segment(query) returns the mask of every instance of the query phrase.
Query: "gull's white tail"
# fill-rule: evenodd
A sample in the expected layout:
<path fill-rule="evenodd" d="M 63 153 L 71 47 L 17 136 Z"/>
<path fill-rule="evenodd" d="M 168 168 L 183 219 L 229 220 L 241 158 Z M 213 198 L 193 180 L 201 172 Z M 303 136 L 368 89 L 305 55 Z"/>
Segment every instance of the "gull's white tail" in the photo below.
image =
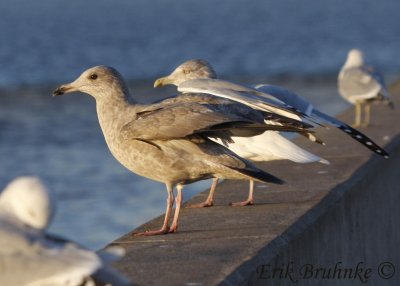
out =
<path fill-rule="evenodd" d="M 302 163 L 319 162 L 325 164 L 329 164 L 329 161 L 326 160 L 303 149 L 281 135 L 277 132 L 271 131 L 267 131 L 260 135 L 251 137 L 233 137 L 233 143 L 226 143 L 228 148 L 240 156 L 253 161 L 262 161 L 281 160 L 286 159 L 298 163 Z M 209 138 L 218 143 L 221 144 L 223 143 L 217 139 Z"/>

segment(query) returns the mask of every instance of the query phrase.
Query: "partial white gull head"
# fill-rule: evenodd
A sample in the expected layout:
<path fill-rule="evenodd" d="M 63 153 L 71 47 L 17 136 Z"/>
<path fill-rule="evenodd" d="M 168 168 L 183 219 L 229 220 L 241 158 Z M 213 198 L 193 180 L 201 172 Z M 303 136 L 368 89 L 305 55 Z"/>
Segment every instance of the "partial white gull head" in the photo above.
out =
<path fill-rule="evenodd" d="M 0 255 L 1 259 L 0 276 L 0 285 L 20 285 L 39 286 L 52 285 L 56 286 L 101 285 L 109 285 L 120 286 L 131 285 L 130 281 L 116 271 L 109 267 L 110 263 L 117 260 L 124 255 L 124 250 L 117 246 L 106 249 L 98 253 L 86 249 L 71 241 L 47 233 L 46 229 L 54 214 L 54 201 L 44 184 L 37 177 L 20 177 L 10 182 L 0 195 Z"/>
<path fill-rule="evenodd" d="M 201 78 L 210 79 L 216 79 L 217 75 L 213 68 L 207 61 L 200 59 L 196 59 L 194 60 L 189 60 L 180 65 L 169 75 L 165 77 L 160 78 L 155 81 L 154 86 L 155 88 L 170 84 L 178 86 L 182 82 L 193 79 L 203 79 Z"/>
<path fill-rule="evenodd" d="M 51 221 L 55 211 L 55 203 L 52 197 L 39 178 L 27 176 L 25 177 L 18 177 L 8 184 L 0 195 L 0 205 L 2 212 L 16 219 L 22 223 L 36 229 L 42 230 L 46 229 Z"/>
<path fill-rule="evenodd" d="M 364 63 L 364 56 L 362 51 L 358 49 L 353 49 L 348 52 L 348 53 L 346 61 L 344 65 L 344 66 L 348 68 L 351 67 L 359 67 L 363 65 Z"/>

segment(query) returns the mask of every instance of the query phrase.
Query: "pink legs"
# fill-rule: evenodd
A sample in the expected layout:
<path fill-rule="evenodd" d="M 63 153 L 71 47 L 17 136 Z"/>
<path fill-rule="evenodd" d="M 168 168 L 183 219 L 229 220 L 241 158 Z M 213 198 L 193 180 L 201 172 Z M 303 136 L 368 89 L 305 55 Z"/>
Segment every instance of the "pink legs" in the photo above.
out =
<path fill-rule="evenodd" d="M 254 182 L 255 181 L 251 180 L 249 182 L 249 194 L 247 200 L 241 202 L 231 203 L 231 205 L 236 207 L 237 206 L 242 206 L 253 205 L 253 196 L 254 186 Z"/>
<path fill-rule="evenodd" d="M 136 233 L 132 234 L 135 236 L 147 236 L 164 234 L 176 232 L 178 227 L 178 223 L 179 215 L 183 199 L 182 189 L 183 191 L 183 185 L 178 184 L 176 188 L 177 188 L 177 196 L 175 200 L 175 211 L 173 221 L 171 227 L 169 227 L 169 221 L 172 211 L 174 201 L 173 188 L 173 184 L 166 184 L 168 193 L 167 206 L 163 224 L 162 228 L 158 230 L 148 231 Z"/>
<path fill-rule="evenodd" d="M 164 234 L 168 233 L 169 229 L 168 225 L 169 223 L 169 219 L 171 215 L 174 200 L 173 189 L 173 185 L 168 183 L 169 184 L 166 184 L 168 194 L 166 211 L 162 228 L 158 230 L 147 231 L 135 233 L 132 234 L 135 236 L 147 236 Z M 175 210 L 175 216 L 177 212 Z M 178 216 L 179 214 L 179 209 L 178 211 Z M 175 217 L 174 220 L 175 222 Z"/>
<path fill-rule="evenodd" d="M 176 232 L 178 227 L 178 221 L 180 210 L 182 204 L 183 196 L 182 194 L 183 186 L 178 184 L 177 187 L 177 196 L 175 200 L 175 211 L 174 215 L 173 222 L 168 232 L 171 233 Z"/>
<path fill-rule="evenodd" d="M 198 204 L 195 204 L 187 206 L 187 208 L 198 208 L 209 207 L 213 206 L 213 202 L 214 198 L 215 190 L 217 186 L 218 182 L 218 178 L 214 178 L 212 182 L 212 186 L 211 186 L 209 194 L 206 200 L 206 201 L 203 202 Z"/>
<path fill-rule="evenodd" d="M 197 204 L 187 206 L 187 208 L 198 208 L 209 207 L 213 206 L 213 203 L 215 191 L 218 183 L 218 178 L 214 178 L 210 190 L 209 194 L 207 198 L 204 202 Z M 253 201 L 254 201 L 253 197 L 254 189 L 254 181 L 250 180 L 249 183 L 249 194 L 247 200 L 246 200 L 242 202 L 231 203 L 232 206 L 242 206 L 253 205 Z"/>
<path fill-rule="evenodd" d="M 183 185 L 178 184 L 176 188 L 177 188 L 177 196 L 175 200 L 175 204 L 176 206 L 174 214 L 173 221 L 171 227 L 169 227 L 169 220 L 171 216 L 174 200 L 173 185 L 169 183 L 166 184 L 168 194 L 166 211 L 162 227 L 158 230 L 147 231 L 135 233 L 132 234 L 135 236 L 145 236 L 158 235 L 176 232 L 178 228 L 178 223 L 180 211 L 183 199 L 182 189 L 183 191 Z M 192 208 L 211 207 L 213 204 L 213 200 L 215 192 L 216 187 L 218 182 L 218 178 L 214 178 L 209 194 L 205 202 L 189 206 L 187 207 Z M 252 205 L 253 201 L 254 181 L 250 180 L 249 190 L 249 194 L 247 200 L 240 202 L 232 203 L 231 206 L 241 206 Z"/>

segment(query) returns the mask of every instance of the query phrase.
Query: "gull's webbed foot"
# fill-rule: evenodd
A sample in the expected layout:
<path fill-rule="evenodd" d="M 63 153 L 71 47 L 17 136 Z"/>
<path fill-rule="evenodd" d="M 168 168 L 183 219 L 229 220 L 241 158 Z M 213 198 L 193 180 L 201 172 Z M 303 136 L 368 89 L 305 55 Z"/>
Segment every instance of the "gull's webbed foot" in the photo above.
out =
<path fill-rule="evenodd" d="M 135 232 L 131 234 L 134 236 L 148 236 L 159 235 L 168 234 L 169 232 L 169 228 L 162 228 L 158 230 L 149 230 L 142 232 Z"/>
<path fill-rule="evenodd" d="M 230 203 L 231 206 L 236 207 L 240 207 L 254 205 L 253 200 L 247 200 L 240 202 Z"/>
<path fill-rule="evenodd" d="M 196 204 L 188 205 L 184 208 L 200 208 L 211 207 L 213 206 L 213 202 L 211 201 L 204 201 L 204 202 Z"/>

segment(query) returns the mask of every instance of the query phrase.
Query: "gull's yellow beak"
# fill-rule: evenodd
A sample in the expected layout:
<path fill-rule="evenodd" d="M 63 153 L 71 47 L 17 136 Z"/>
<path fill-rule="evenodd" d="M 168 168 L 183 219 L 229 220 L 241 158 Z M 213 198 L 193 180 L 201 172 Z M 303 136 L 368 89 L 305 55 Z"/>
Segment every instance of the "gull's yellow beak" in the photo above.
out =
<path fill-rule="evenodd" d="M 154 83 L 154 88 L 156 88 L 164 86 L 164 78 L 161 78 L 157 79 Z"/>
<path fill-rule="evenodd" d="M 66 85 L 62 85 L 55 90 L 53 92 L 53 96 L 58 96 L 63 94 L 73 92 L 78 90 L 72 85 L 70 84 L 64 84 Z"/>
<path fill-rule="evenodd" d="M 164 78 L 161 78 L 157 79 L 154 83 L 154 88 L 162 87 L 163 86 L 163 82 L 162 79 Z"/>
<path fill-rule="evenodd" d="M 167 85 L 172 84 L 172 80 L 167 76 L 166 77 L 162 77 L 158 79 L 154 82 L 154 88 L 161 87 Z"/>

